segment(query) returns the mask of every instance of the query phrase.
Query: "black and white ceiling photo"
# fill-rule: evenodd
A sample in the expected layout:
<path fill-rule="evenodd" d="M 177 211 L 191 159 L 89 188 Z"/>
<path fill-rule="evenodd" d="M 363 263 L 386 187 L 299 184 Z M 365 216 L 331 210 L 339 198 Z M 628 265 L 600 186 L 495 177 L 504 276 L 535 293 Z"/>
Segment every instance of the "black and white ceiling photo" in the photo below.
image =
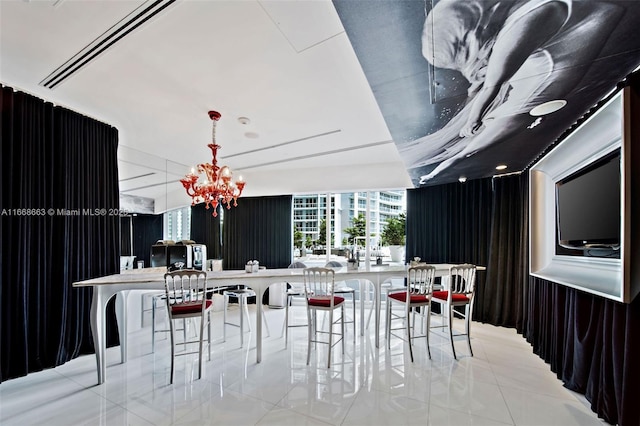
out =
<path fill-rule="evenodd" d="M 595 105 L 606 96 L 640 64 L 640 39 L 637 35 L 637 25 L 640 20 L 640 2 L 614 1 L 533 0 L 525 1 L 481 0 L 371 1 L 334 0 L 334 4 L 367 78 L 395 143 L 415 186 L 455 181 L 462 177 L 471 179 L 522 170 Z M 498 165 L 508 166 L 501 172 L 495 171 Z"/>

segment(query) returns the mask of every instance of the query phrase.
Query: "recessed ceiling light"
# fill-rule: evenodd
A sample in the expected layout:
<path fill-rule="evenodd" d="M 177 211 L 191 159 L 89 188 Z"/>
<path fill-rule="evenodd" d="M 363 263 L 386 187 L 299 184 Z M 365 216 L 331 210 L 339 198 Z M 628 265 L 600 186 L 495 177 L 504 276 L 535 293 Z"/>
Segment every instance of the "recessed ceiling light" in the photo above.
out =
<path fill-rule="evenodd" d="M 458 179 L 460 183 L 462 183 L 466 182 L 467 178 L 464 176 L 460 176 L 459 179 Z"/>
<path fill-rule="evenodd" d="M 496 170 L 503 170 L 507 169 L 508 166 L 503 164 L 496 166 Z"/>
<path fill-rule="evenodd" d="M 243 125 L 247 125 L 251 122 L 249 118 L 245 117 L 238 117 L 238 122 Z"/>
<path fill-rule="evenodd" d="M 530 111 L 530 115 L 535 116 L 540 116 L 550 114 L 562 108 L 567 104 L 567 100 L 551 100 L 553 101 L 546 102 L 535 107 Z"/>
<path fill-rule="evenodd" d="M 251 139 L 255 139 L 259 138 L 259 134 L 255 132 L 245 132 L 244 135 L 247 138 Z"/>

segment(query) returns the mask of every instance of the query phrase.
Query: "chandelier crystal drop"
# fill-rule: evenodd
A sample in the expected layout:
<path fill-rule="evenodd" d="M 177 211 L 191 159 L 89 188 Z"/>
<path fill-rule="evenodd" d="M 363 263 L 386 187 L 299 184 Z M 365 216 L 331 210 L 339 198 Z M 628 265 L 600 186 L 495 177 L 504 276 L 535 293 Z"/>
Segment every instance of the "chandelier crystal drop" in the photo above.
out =
<path fill-rule="evenodd" d="M 221 167 L 217 165 L 217 153 L 221 146 L 217 144 L 215 135 L 217 122 L 221 118 L 221 114 L 216 111 L 209 111 L 208 114 L 212 122 L 212 142 L 208 146 L 212 152 L 212 162 L 197 165 L 197 172 L 192 168 L 190 173 L 180 180 L 184 187 L 187 193 L 192 199 L 192 206 L 202 202 L 205 203 L 206 209 L 213 208 L 213 217 L 217 216 L 217 208 L 218 204 L 226 205 L 227 210 L 231 208 L 232 203 L 235 208 L 237 205 L 237 199 L 241 194 L 245 185 L 241 175 L 236 182 L 232 182 L 232 171 L 226 166 Z M 199 181 L 200 173 L 204 173 L 204 181 Z"/>

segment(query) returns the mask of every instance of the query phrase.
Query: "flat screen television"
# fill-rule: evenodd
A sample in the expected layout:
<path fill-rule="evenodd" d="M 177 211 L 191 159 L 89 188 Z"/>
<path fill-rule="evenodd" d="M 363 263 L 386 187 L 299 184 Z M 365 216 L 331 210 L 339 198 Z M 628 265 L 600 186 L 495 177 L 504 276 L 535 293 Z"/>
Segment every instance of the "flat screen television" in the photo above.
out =
<path fill-rule="evenodd" d="M 556 211 L 558 244 L 563 248 L 580 250 L 599 249 L 619 250 L 621 239 L 621 195 L 620 150 L 618 149 L 556 183 Z"/>

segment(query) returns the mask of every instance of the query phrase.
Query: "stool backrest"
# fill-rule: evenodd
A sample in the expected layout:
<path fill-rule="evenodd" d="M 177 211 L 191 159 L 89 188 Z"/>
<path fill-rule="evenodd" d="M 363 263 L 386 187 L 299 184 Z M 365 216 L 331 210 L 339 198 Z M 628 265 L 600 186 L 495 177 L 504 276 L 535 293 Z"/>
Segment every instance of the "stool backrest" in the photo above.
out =
<path fill-rule="evenodd" d="M 475 285 L 476 266 L 470 264 L 454 265 L 450 268 L 449 287 L 450 293 L 455 294 L 459 294 L 474 295 Z"/>
<path fill-rule="evenodd" d="M 329 297 L 333 296 L 334 286 L 334 280 L 335 274 L 334 269 L 317 267 L 311 267 L 303 269 L 305 287 L 305 291 L 308 300 L 311 297 Z"/>
<path fill-rule="evenodd" d="M 436 267 L 431 265 L 419 265 L 415 266 L 409 267 L 407 271 L 407 282 L 408 292 L 411 294 L 428 295 L 432 293 L 433 289 L 433 284 L 435 276 Z"/>
<path fill-rule="evenodd" d="M 164 276 L 165 280 L 165 289 L 169 311 L 175 311 L 175 308 L 181 305 L 187 305 L 202 304 L 204 309 L 206 298 L 207 279 L 206 272 L 202 271 L 201 270 L 180 270 L 171 272 L 167 272 Z"/>

